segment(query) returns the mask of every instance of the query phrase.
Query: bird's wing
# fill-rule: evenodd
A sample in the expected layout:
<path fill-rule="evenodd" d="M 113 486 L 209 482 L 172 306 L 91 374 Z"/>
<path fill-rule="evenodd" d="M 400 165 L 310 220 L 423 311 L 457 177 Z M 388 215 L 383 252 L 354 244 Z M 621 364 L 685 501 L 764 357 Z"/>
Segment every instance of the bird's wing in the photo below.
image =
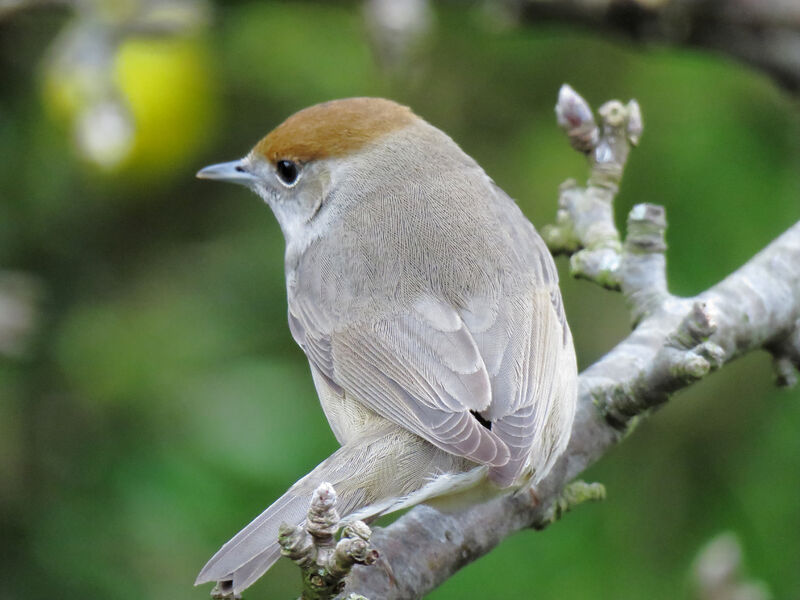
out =
<path fill-rule="evenodd" d="M 564 312 L 558 285 L 558 274 L 547 247 L 513 201 L 497 188 L 499 207 L 495 207 L 497 217 L 507 238 L 507 248 L 516 255 L 514 262 L 516 272 L 507 277 L 514 282 L 500 294 L 471 296 L 458 312 L 474 340 L 485 363 L 492 386 L 492 404 L 482 415 L 493 421 L 537 402 L 537 398 L 544 394 L 553 373 L 550 355 L 558 355 L 558 350 L 572 343 Z"/>
<path fill-rule="evenodd" d="M 517 287 L 497 297 L 473 296 L 460 313 L 476 344 L 487 368 L 492 388 L 492 403 L 481 415 L 492 424 L 492 430 L 510 448 L 511 458 L 507 464 L 492 471 L 492 478 L 500 485 L 507 485 L 517 477 L 529 459 L 538 479 L 544 475 L 565 442 L 574 411 L 575 393 L 568 383 L 577 375 L 574 352 L 558 285 L 558 275 L 548 249 L 514 202 L 500 188 L 494 187 L 496 203 L 491 204 L 503 232 L 508 236 L 508 248 L 515 253 Z"/>
<path fill-rule="evenodd" d="M 551 455 L 558 453 L 567 419 L 571 423 L 572 400 L 561 395 L 560 382 L 569 369 L 575 370 L 574 359 L 571 368 L 568 362 L 572 356 L 571 342 L 565 345 L 558 306 L 547 288 L 502 300 L 494 318 L 477 324 L 467 313 L 464 318 L 484 359 L 490 377 L 493 399 L 491 404 L 480 416 L 491 422 L 492 430 L 509 448 L 510 458 L 508 463 L 489 472 L 493 480 L 502 487 L 516 480 L 529 461 L 537 477 L 543 476 L 549 468 Z"/>
<path fill-rule="evenodd" d="M 443 450 L 483 464 L 499 466 L 509 461 L 509 449 L 500 438 L 481 424 L 471 411 L 486 411 L 492 400 L 491 384 L 484 362 L 473 338 L 456 310 L 448 304 L 429 296 L 423 296 L 407 311 L 366 322 L 351 323 L 329 330 L 327 320 L 311 297 L 296 299 L 290 306 L 290 324 L 293 335 L 317 370 L 335 386 L 373 411 L 427 440 Z"/>

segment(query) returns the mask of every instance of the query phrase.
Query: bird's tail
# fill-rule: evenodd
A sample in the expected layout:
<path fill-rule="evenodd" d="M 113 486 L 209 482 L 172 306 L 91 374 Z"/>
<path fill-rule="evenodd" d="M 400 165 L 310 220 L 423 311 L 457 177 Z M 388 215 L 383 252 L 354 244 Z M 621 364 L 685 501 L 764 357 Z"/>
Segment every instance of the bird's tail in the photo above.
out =
<path fill-rule="evenodd" d="M 293 487 L 229 541 L 220 548 L 204 567 L 195 581 L 195 585 L 213 581 L 219 582 L 221 588 L 238 594 L 250 585 L 280 557 L 280 548 L 278 544 L 278 529 L 281 523 L 296 525 L 303 522 L 308 508 L 308 498 L 299 495 Z"/>
<path fill-rule="evenodd" d="M 400 508 L 404 499 L 425 487 L 436 474 L 464 470 L 465 462 L 436 448 L 414 435 L 393 425 L 388 424 L 380 430 L 342 447 L 292 487 L 287 492 L 224 545 L 208 562 L 197 577 L 195 585 L 218 581 L 222 589 L 237 594 L 248 587 L 273 565 L 280 556 L 280 549 L 277 542 L 279 525 L 284 522 L 290 525 L 298 525 L 304 522 L 313 490 L 322 482 L 330 482 L 334 487 L 338 495 L 337 509 L 342 517 L 365 518 Z"/>

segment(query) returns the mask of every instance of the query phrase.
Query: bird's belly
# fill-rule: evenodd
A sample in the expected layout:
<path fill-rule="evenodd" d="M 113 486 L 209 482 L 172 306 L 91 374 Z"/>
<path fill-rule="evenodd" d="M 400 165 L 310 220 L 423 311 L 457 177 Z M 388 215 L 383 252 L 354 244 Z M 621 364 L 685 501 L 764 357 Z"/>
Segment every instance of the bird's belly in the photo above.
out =
<path fill-rule="evenodd" d="M 379 428 L 384 419 L 347 394 L 342 390 L 333 388 L 329 381 L 312 364 L 311 371 L 323 411 L 338 442 L 342 445 L 354 440 L 365 431 Z"/>

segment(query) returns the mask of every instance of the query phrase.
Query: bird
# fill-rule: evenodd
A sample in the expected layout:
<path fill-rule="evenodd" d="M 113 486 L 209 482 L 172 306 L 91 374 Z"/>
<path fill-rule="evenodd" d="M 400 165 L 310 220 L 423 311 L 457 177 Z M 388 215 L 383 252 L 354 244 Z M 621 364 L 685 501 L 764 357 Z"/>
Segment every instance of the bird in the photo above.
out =
<path fill-rule="evenodd" d="M 569 442 L 577 399 L 577 366 L 572 336 L 565 315 L 555 264 L 544 242 L 518 206 L 453 139 L 403 105 L 383 98 L 346 98 L 314 105 L 295 113 L 260 140 L 244 158 L 201 168 L 198 178 L 243 184 L 261 197 L 272 210 L 284 237 L 289 331 L 307 357 L 320 404 L 340 447 L 213 554 L 194 584 L 216 582 L 220 589 L 237 595 L 264 574 L 279 557 L 278 532 L 279 524 L 302 525 L 313 490 L 323 481 L 334 485 L 343 521 L 367 520 L 420 503 L 439 503 L 446 508 L 525 488 L 534 491 Z"/>

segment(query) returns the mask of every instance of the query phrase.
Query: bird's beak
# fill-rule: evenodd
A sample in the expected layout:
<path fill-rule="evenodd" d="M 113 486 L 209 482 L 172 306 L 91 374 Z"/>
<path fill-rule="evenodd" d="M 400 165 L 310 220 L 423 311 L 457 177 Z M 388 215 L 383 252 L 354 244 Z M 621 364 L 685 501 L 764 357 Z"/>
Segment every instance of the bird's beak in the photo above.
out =
<path fill-rule="evenodd" d="M 257 180 L 256 176 L 249 172 L 241 160 L 227 162 L 211 165 L 204 168 L 197 172 L 196 176 L 201 179 L 206 179 L 222 181 L 244 185 L 249 185 Z"/>

